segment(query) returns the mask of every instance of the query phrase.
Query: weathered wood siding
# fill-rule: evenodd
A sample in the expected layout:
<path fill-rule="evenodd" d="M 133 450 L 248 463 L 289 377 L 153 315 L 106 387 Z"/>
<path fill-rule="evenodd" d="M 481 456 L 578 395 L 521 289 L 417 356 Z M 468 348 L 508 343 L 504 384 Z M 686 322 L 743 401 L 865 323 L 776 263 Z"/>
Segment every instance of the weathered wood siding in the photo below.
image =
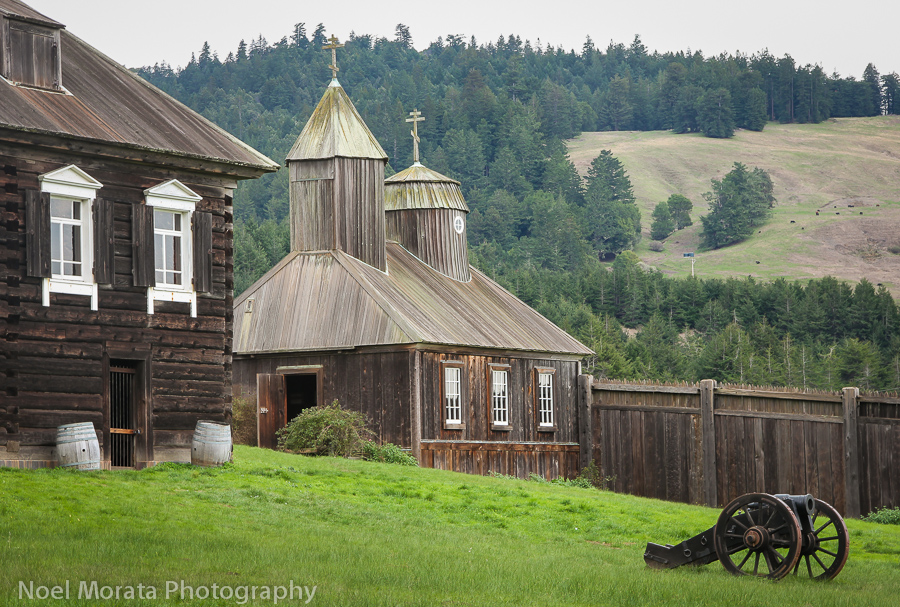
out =
<path fill-rule="evenodd" d="M 149 354 L 150 420 L 152 439 L 148 460 L 165 459 L 172 449 L 188 449 L 197 419 L 229 420 L 231 408 L 231 326 L 233 281 L 231 180 L 152 169 L 69 155 L 36 156 L 33 150 L 0 147 L 0 370 L 0 449 L 9 445 L 0 460 L 46 459 L 55 440 L 55 428 L 63 424 L 90 420 L 107 440 L 109 427 L 104 395 L 109 360 L 132 352 L 137 359 Z M 88 297 L 50 293 L 50 307 L 41 306 L 41 280 L 26 275 L 26 244 L 25 191 L 39 188 L 38 175 L 74 163 L 105 185 L 97 194 L 112 205 L 113 231 L 111 284 L 99 286 L 99 310 L 91 312 Z M 212 221 L 211 293 L 199 294 L 197 318 L 191 318 L 189 304 L 156 302 L 156 315 L 147 315 L 146 289 L 133 286 L 132 207 L 143 203 L 143 190 L 175 176 L 203 197 L 196 210 L 210 213 Z"/>
<path fill-rule="evenodd" d="M 384 161 L 379 159 L 361 159 L 337 157 L 329 160 L 290 161 L 291 214 L 292 250 L 315 251 L 339 249 L 380 270 L 385 271 Z"/>
<path fill-rule="evenodd" d="M 843 395 L 739 388 L 724 386 L 710 390 L 710 408 L 702 408 L 702 386 L 656 386 L 640 384 L 593 383 L 593 456 L 603 476 L 610 477 L 610 484 L 616 491 L 669 500 L 720 506 L 747 492 L 813 494 L 851 517 L 877 509 L 900 506 L 900 484 L 895 473 L 900 461 L 900 397 L 857 396 L 855 388 L 844 389 Z"/>
<path fill-rule="evenodd" d="M 22 21 L 0 18 L 0 41 L 4 50 L 0 54 L 0 71 L 10 81 L 50 90 L 60 90 L 60 30 Z"/>
<path fill-rule="evenodd" d="M 342 407 L 365 413 L 378 440 L 383 443 L 390 442 L 411 449 L 410 410 L 410 350 L 404 349 L 396 351 L 361 351 L 302 354 L 286 354 L 282 356 L 235 357 L 234 368 L 234 394 L 255 395 L 257 382 L 257 374 L 276 374 L 279 367 L 321 365 L 323 373 L 321 404 L 327 404 L 337 399 Z"/>
<path fill-rule="evenodd" d="M 465 226 L 466 213 L 456 209 L 412 209 L 386 212 L 387 238 L 396 241 L 418 258 L 439 272 L 455 280 L 464 282 L 470 280 L 467 251 L 466 230 L 458 234 L 454 227 L 454 222 L 457 217 L 461 217 Z"/>
<path fill-rule="evenodd" d="M 527 479 L 532 473 L 549 480 L 561 477 L 572 478 L 579 474 L 578 461 L 579 446 L 575 444 L 493 442 L 467 442 L 423 441 L 421 447 L 421 462 L 423 466 L 471 474 L 485 475 L 491 473 L 509 475 Z"/>
<path fill-rule="evenodd" d="M 900 398 L 892 398 L 861 396 L 859 400 L 858 432 L 859 464 L 860 511 L 864 514 L 873 511 L 877 508 L 900 508 Z"/>
<path fill-rule="evenodd" d="M 594 391 L 594 404 L 592 408 L 594 436 L 594 458 L 602 475 L 609 478 L 609 487 L 618 492 L 690 503 L 702 503 L 699 389 L 694 388 L 691 392 L 654 392 L 648 385 L 646 391 L 640 393 L 610 390 Z"/>
<path fill-rule="evenodd" d="M 578 362 L 572 361 L 518 357 L 510 355 L 455 354 L 446 352 L 422 352 L 422 401 L 423 439 L 439 440 L 562 443 L 578 443 L 576 401 Z M 463 429 L 445 429 L 443 421 L 442 384 L 443 380 L 442 361 L 463 361 L 462 381 Z M 490 364 L 509 365 L 509 430 L 491 430 L 490 415 L 490 387 L 488 383 L 488 368 Z M 556 432 L 539 431 L 534 392 L 534 371 L 536 367 L 557 370 L 554 376 Z"/>
<path fill-rule="evenodd" d="M 745 493 L 754 492 L 801 494 L 810 493 L 834 506 L 841 512 L 846 511 L 846 497 L 843 483 L 838 481 L 844 477 L 842 429 L 842 406 L 840 397 L 833 396 L 829 402 L 824 395 L 797 398 L 797 393 L 783 393 L 793 398 L 779 398 L 777 393 L 723 389 L 715 391 L 716 478 L 719 501 L 724 504 Z"/>

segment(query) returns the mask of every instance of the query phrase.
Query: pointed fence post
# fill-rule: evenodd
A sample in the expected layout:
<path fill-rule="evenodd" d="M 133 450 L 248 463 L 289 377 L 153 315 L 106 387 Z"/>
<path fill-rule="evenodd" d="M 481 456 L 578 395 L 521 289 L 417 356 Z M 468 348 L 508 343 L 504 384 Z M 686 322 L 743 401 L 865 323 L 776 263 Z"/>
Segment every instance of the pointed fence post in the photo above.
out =
<path fill-rule="evenodd" d="M 858 415 L 859 389 L 855 387 L 845 387 L 842 392 L 843 402 L 843 441 L 845 464 L 845 509 L 844 516 L 848 517 L 857 518 L 861 517 L 860 507 L 859 459 L 858 436 Z"/>
<path fill-rule="evenodd" d="M 700 381 L 701 437 L 703 484 L 703 490 L 707 507 L 718 507 L 716 452 L 716 443 L 714 413 L 714 392 L 717 381 L 708 379 Z"/>

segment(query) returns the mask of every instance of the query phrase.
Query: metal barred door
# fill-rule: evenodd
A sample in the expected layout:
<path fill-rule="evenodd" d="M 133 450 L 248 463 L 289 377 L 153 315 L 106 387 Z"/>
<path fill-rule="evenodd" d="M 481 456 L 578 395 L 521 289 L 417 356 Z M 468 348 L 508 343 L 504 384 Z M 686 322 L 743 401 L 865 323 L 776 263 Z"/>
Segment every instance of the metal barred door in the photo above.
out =
<path fill-rule="evenodd" d="M 110 421 L 110 458 L 112 467 L 134 467 L 135 436 L 137 432 L 134 422 L 135 388 L 136 370 L 132 368 L 111 366 L 109 375 Z"/>

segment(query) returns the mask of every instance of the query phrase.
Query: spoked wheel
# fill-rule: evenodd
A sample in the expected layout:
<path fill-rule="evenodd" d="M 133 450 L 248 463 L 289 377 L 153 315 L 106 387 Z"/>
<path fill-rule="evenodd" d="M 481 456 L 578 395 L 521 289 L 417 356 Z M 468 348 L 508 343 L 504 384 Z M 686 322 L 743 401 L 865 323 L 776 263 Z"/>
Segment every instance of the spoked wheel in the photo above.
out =
<path fill-rule="evenodd" d="M 816 512 L 812 519 L 813 532 L 804 534 L 800 558 L 794 568 L 794 574 L 804 571 L 811 579 L 826 581 L 834 578 L 842 569 L 847 559 L 849 551 L 849 537 L 847 528 L 843 519 L 835 509 L 825 502 L 815 499 Z"/>
<path fill-rule="evenodd" d="M 760 493 L 742 495 L 727 505 L 719 517 L 714 531 L 714 544 L 720 561 L 727 570 L 735 575 L 751 575 L 779 580 L 796 568 L 802 548 L 802 536 L 800 527 L 794 513 L 787 504 L 772 495 Z"/>

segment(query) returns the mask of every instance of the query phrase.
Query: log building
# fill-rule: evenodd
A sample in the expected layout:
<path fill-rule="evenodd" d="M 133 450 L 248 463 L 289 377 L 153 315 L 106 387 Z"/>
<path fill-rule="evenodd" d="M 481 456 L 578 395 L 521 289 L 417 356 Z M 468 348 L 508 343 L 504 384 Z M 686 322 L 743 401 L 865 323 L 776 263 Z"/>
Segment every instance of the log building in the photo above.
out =
<path fill-rule="evenodd" d="M 104 467 L 141 467 L 157 461 L 188 461 L 192 431 L 198 419 L 230 420 L 231 408 L 232 284 L 232 195 L 238 181 L 278 170 L 278 165 L 155 88 L 68 32 L 65 27 L 17 0 L 0 0 L 0 465 L 24 467 L 53 466 L 56 426 L 90 420 L 98 431 Z"/>
<path fill-rule="evenodd" d="M 472 473 L 539 474 L 548 477 L 576 475 L 579 463 L 577 385 L 581 358 L 591 351 L 467 263 L 466 206 L 458 183 L 418 163 L 384 181 L 387 157 L 335 77 L 288 156 L 292 237 L 292 252 L 235 301 L 235 392 L 257 393 L 260 446 L 275 448 L 277 430 L 306 408 L 339 400 L 342 405 L 366 413 L 379 439 L 411 450 L 423 465 Z"/>

